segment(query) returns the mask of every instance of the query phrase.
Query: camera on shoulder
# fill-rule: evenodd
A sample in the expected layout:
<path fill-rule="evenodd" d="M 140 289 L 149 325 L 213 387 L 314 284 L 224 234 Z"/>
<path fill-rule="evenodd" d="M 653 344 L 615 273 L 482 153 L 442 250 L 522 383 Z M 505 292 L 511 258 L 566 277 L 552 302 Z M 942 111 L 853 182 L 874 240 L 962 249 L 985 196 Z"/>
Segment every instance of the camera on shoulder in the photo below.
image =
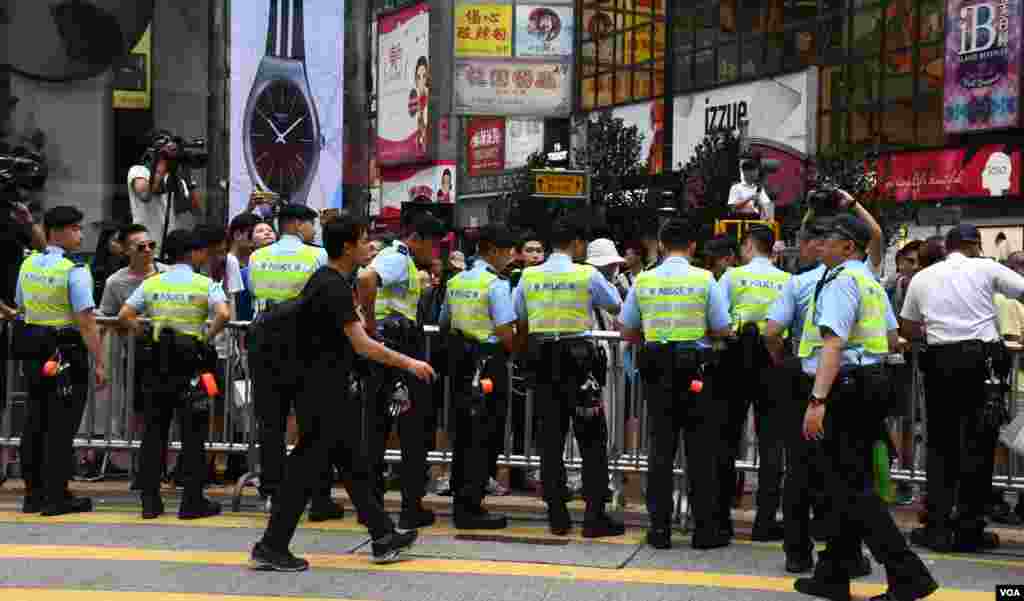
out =
<path fill-rule="evenodd" d="M 210 160 L 205 138 L 196 138 L 189 140 L 166 131 L 160 131 L 154 135 L 149 146 L 143 156 L 142 163 L 152 168 L 160 160 L 165 160 L 173 166 L 181 166 L 191 169 L 204 169 Z"/>

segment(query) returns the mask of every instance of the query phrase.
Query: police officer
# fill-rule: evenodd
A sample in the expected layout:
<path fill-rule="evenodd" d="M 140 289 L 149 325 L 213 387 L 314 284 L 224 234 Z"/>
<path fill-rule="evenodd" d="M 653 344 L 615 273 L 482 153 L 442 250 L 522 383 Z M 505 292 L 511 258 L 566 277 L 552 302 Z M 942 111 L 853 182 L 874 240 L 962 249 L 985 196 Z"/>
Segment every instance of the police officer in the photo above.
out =
<path fill-rule="evenodd" d="M 605 514 L 608 481 L 607 426 L 602 408 L 598 378 L 603 378 L 604 366 L 600 365 L 594 343 L 578 335 L 591 329 L 594 306 L 618 315 L 621 299 L 613 285 L 592 266 L 573 263 L 584 258 L 586 249 L 585 228 L 575 221 L 563 217 L 552 226 L 550 237 L 553 252 L 545 263 L 525 270 L 514 294 L 520 336 L 529 337 L 528 361 L 535 376 L 534 403 L 540 419 L 541 476 L 551 532 L 557 535 L 566 535 L 571 529 L 563 451 L 571 419 L 583 462 L 583 492 L 586 503 L 583 536 L 590 538 L 621 535 L 625 526 Z"/>
<path fill-rule="evenodd" d="M 150 373 L 145 374 L 145 431 L 140 452 L 139 484 L 141 495 L 143 519 L 153 519 L 165 513 L 160 493 L 161 459 L 166 450 L 171 421 L 176 412 L 183 439 L 180 461 L 184 492 L 178 514 L 180 519 L 194 519 L 220 514 L 220 505 L 203 497 L 202 490 L 206 472 L 204 453 L 210 398 L 199 392 L 198 379 L 200 372 L 213 369 L 216 355 L 208 342 L 222 330 L 231 315 L 221 285 L 198 273 L 198 269 L 206 264 L 209 254 L 208 245 L 193 233 L 185 230 L 174 230 L 165 238 L 164 253 L 173 266 L 169 271 L 148 279 L 132 293 L 118 315 L 120 326 L 138 331 L 142 329 L 137 318 L 144 314 L 151 318 L 155 350 Z M 212 324 L 206 329 L 207 318 L 212 318 Z"/>
<path fill-rule="evenodd" d="M 454 498 L 454 525 L 460 529 L 501 529 L 507 525 L 506 516 L 489 513 L 482 504 L 489 473 L 492 441 L 504 433 L 497 431 L 507 403 L 508 381 L 507 353 L 516 350 L 515 315 L 509 283 L 499 276 L 511 259 L 515 241 L 503 226 L 487 225 L 479 233 L 477 258 L 471 270 L 459 274 L 449 282 L 440 320 L 442 328 L 450 328 L 449 355 L 455 426 L 454 452 L 451 481 Z"/>
<path fill-rule="evenodd" d="M 418 302 L 423 291 L 418 269 L 430 267 L 436 243 L 447 233 L 444 225 L 434 217 L 425 213 L 413 218 L 406 226 L 404 238 L 383 249 L 368 267 L 358 274 L 359 298 L 363 308 L 367 331 L 379 335 L 392 348 L 412 357 L 423 359 L 425 353 L 425 341 L 422 328 L 416 324 Z M 415 529 L 430 526 L 436 517 L 422 506 L 427 480 L 427 451 L 431 436 L 430 419 L 432 408 L 430 389 L 419 381 L 391 368 L 378 369 L 367 387 L 367 437 L 368 455 L 375 464 L 379 475 L 383 473 L 387 437 L 397 416 L 402 455 L 401 475 L 402 509 L 399 525 L 402 529 Z M 377 483 L 377 497 L 383 502 L 384 484 L 381 477 Z M 407 394 L 408 401 L 394 402 L 396 390 Z"/>
<path fill-rule="evenodd" d="M 325 249 L 312 245 L 316 231 L 317 212 L 305 205 L 288 204 L 279 209 L 278 220 L 281 236 L 277 242 L 256 251 L 250 257 L 250 274 L 256 314 L 271 305 L 297 297 L 313 273 L 328 261 Z M 268 499 L 277 492 L 283 477 L 285 454 L 285 433 L 297 390 L 300 366 L 296 361 L 281 356 L 270 344 L 267 348 L 251 347 L 249 357 L 260 437 L 261 453 L 260 494 Z M 312 500 L 309 516 L 311 522 L 342 518 L 343 508 L 331 500 L 331 485 L 333 477 L 328 469 Z"/>
<path fill-rule="evenodd" d="M 64 253 L 77 251 L 81 246 L 83 214 L 75 207 L 59 206 L 46 211 L 43 220 L 47 243 L 45 253 L 34 253 L 23 262 L 18 277 L 14 303 L 24 312 L 24 324 L 15 328 L 14 357 L 23 359 L 29 394 L 20 450 L 21 462 L 26 488 L 22 512 L 52 516 L 93 510 L 89 498 L 74 498 L 66 489 L 70 477 L 73 440 L 82 418 L 89 382 L 89 354 L 93 359 L 93 371 L 98 387 L 106 384 L 104 356 L 94 313 L 93 282 L 88 268 L 67 258 Z M 47 375 L 43 373 L 44 363 L 55 357 L 63 367 L 61 374 Z"/>
<path fill-rule="evenodd" d="M 685 431 L 688 475 L 696 481 L 693 502 L 696 527 L 691 546 L 699 550 L 728 546 L 729 538 L 715 517 L 715 458 L 708 451 L 716 436 L 708 425 L 713 422 L 714 403 L 711 396 L 711 381 L 703 367 L 713 361 L 708 336 L 720 337 L 729 336 L 728 301 L 710 271 L 690 266 L 696 246 L 692 225 L 674 218 L 664 225 L 659 236 L 664 260 L 658 268 L 640 273 L 627 296 L 621 318 L 624 328 L 624 338 L 643 345 L 638 361 L 647 394 L 651 440 L 647 500 L 651 523 L 647 538 L 648 544 L 659 549 L 671 548 L 670 520 L 672 511 L 673 469 L 680 429 Z"/>
<path fill-rule="evenodd" d="M 814 377 L 803 425 L 804 438 L 822 440 L 828 463 L 826 488 L 832 507 L 826 550 L 820 552 L 813 576 L 795 581 L 796 590 L 810 595 L 845 601 L 850 600 L 851 557 L 860 552 L 858 536 L 863 536 L 873 556 L 886 567 L 888 590 L 876 600 L 910 601 L 928 596 L 939 587 L 929 572 L 907 543 L 871 482 L 872 448 L 879 437 L 880 425 L 887 412 L 888 390 L 883 357 L 898 344 L 897 325 L 885 291 L 863 262 L 855 259 L 871 240 L 870 228 L 851 214 L 835 217 L 822 248 L 822 258 L 828 270 L 815 287 L 807 313 L 798 352 L 805 373 Z"/>
<path fill-rule="evenodd" d="M 737 338 L 730 343 L 721 367 L 725 372 L 742 376 L 728 378 L 729 386 L 719 388 L 728 400 L 725 436 L 726 452 L 720 455 L 721 490 L 719 515 L 727 529 L 731 530 L 730 509 L 735 496 L 736 478 L 735 462 L 738 457 L 740 444 L 750 405 L 754 401 L 758 435 L 759 466 L 757 498 L 757 512 L 751 538 L 756 541 L 782 540 L 784 532 L 775 517 L 780 505 L 783 449 L 779 401 L 787 399 L 785 373 L 772 367 L 759 335 L 765 329 L 765 315 L 792 275 L 773 266 L 771 259 L 775 238 L 771 229 L 764 226 L 753 226 L 748 229 L 743 238 L 741 252 L 745 265 L 728 271 L 721 278 L 721 286 L 729 300 L 732 326 Z"/>

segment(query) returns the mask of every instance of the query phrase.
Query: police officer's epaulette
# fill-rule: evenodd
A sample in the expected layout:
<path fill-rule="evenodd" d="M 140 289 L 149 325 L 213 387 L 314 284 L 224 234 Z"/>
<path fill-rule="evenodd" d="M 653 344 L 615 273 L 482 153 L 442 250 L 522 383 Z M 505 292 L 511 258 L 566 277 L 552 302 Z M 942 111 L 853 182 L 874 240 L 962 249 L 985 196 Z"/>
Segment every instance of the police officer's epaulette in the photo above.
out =
<path fill-rule="evenodd" d="M 396 245 L 395 249 L 397 252 L 406 256 L 409 256 L 409 248 L 403 245 Z"/>

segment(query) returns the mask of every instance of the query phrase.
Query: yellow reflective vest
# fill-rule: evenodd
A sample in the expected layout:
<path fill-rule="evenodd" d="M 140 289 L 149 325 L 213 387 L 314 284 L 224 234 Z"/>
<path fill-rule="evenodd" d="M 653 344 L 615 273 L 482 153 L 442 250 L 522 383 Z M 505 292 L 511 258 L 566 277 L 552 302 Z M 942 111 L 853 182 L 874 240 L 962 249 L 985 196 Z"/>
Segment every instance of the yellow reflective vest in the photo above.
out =
<path fill-rule="evenodd" d="M 707 331 L 707 306 L 710 287 L 713 277 L 710 271 L 690 266 L 684 276 L 663 276 L 651 271 L 645 271 L 636 278 L 634 288 L 639 309 L 644 337 L 649 342 L 692 342 L 705 338 Z"/>
<path fill-rule="evenodd" d="M 486 341 L 494 335 L 495 330 L 490 311 L 489 291 L 490 285 L 499 277 L 485 269 L 475 278 L 469 278 L 465 272 L 459 274 L 448 282 L 447 297 L 451 329 L 460 331 L 467 337 L 480 342 Z"/>
<path fill-rule="evenodd" d="M 545 270 L 541 266 L 531 267 L 524 270 L 520 283 L 523 287 L 527 310 L 527 316 L 530 334 L 577 333 L 592 329 L 590 281 L 596 272 L 593 266 L 573 264 L 569 271 L 557 273 Z"/>
<path fill-rule="evenodd" d="M 880 283 L 871 276 L 859 270 L 845 270 L 836 278 L 853 277 L 860 294 L 860 300 L 857 320 L 843 348 L 862 346 L 867 353 L 881 355 L 889 352 L 886 318 L 887 299 L 886 294 Z M 811 298 L 806 315 L 798 353 L 799 358 L 806 358 L 812 355 L 815 349 L 822 347 L 824 343 L 819 328 L 814 323 L 816 295 Z"/>
<path fill-rule="evenodd" d="M 276 248 L 272 245 L 253 252 L 250 261 L 250 276 L 253 289 L 253 295 L 257 301 L 265 301 L 282 302 L 297 297 L 316 269 L 320 250 L 306 244 L 298 248 L 294 253 L 276 254 Z"/>
<path fill-rule="evenodd" d="M 749 264 L 729 271 L 731 285 L 729 289 L 732 327 L 737 330 L 745 323 L 756 323 L 759 330 L 764 332 L 767 314 L 771 306 L 780 295 L 792 275 L 786 272 L 773 267 L 768 272 L 755 272 Z"/>
<path fill-rule="evenodd" d="M 165 327 L 171 327 L 180 333 L 202 340 L 204 336 L 204 327 L 209 314 L 209 289 L 212 282 L 208 277 L 192 272 L 188 281 L 180 283 L 168 281 L 169 272 L 146 280 L 142 283 L 142 289 L 149 315 L 154 325 L 154 338 L 159 338 L 160 331 Z"/>
<path fill-rule="evenodd" d="M 54 327 L 66 327 L 74 324 L 73 309 L 70 299 L 70 287 L 69 280 L 70 272 L 77 267 L 86 268 L 78 265 L 63 256 L 51 266 L 38 265 L 36 259 L 46 256 L 40 253 L 34 253 L 22 262 L 19 279 L 22 290 L 25 313 L 25 322 L 29 324 Z"/>

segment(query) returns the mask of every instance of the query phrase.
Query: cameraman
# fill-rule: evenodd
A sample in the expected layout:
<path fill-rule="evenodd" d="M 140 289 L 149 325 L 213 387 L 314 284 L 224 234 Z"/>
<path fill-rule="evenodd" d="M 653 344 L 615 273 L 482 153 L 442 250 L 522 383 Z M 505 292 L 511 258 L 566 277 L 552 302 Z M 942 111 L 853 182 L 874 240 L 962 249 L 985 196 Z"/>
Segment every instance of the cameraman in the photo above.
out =
<path fill-rule="evenodd" d="M 741 174 L 741 180 L 732 186 L 729 193 L 728 205 L 736 216 L 749 219 L 763 219 L 769 221 L 774 220 L 774 206 L 763 185 L 764 174 L 761 162 L 759 157 L 755 156 L 742 159 L 740 164 Z"/>
<path fill-rule="evenodd" d="M 198 190 L 191 190 L 182 162 L 183 152 L 176 141 L 168 135 L 159 135 L 141 163 L 131 167 L 127 178 L 129 190 L 130 206 L 133 223 L 144 225 L 157 239 L 161 245 L 167 232 L 179 229 L 191 229 L 194 225 L 194 213 L 200 202 Z"/>

